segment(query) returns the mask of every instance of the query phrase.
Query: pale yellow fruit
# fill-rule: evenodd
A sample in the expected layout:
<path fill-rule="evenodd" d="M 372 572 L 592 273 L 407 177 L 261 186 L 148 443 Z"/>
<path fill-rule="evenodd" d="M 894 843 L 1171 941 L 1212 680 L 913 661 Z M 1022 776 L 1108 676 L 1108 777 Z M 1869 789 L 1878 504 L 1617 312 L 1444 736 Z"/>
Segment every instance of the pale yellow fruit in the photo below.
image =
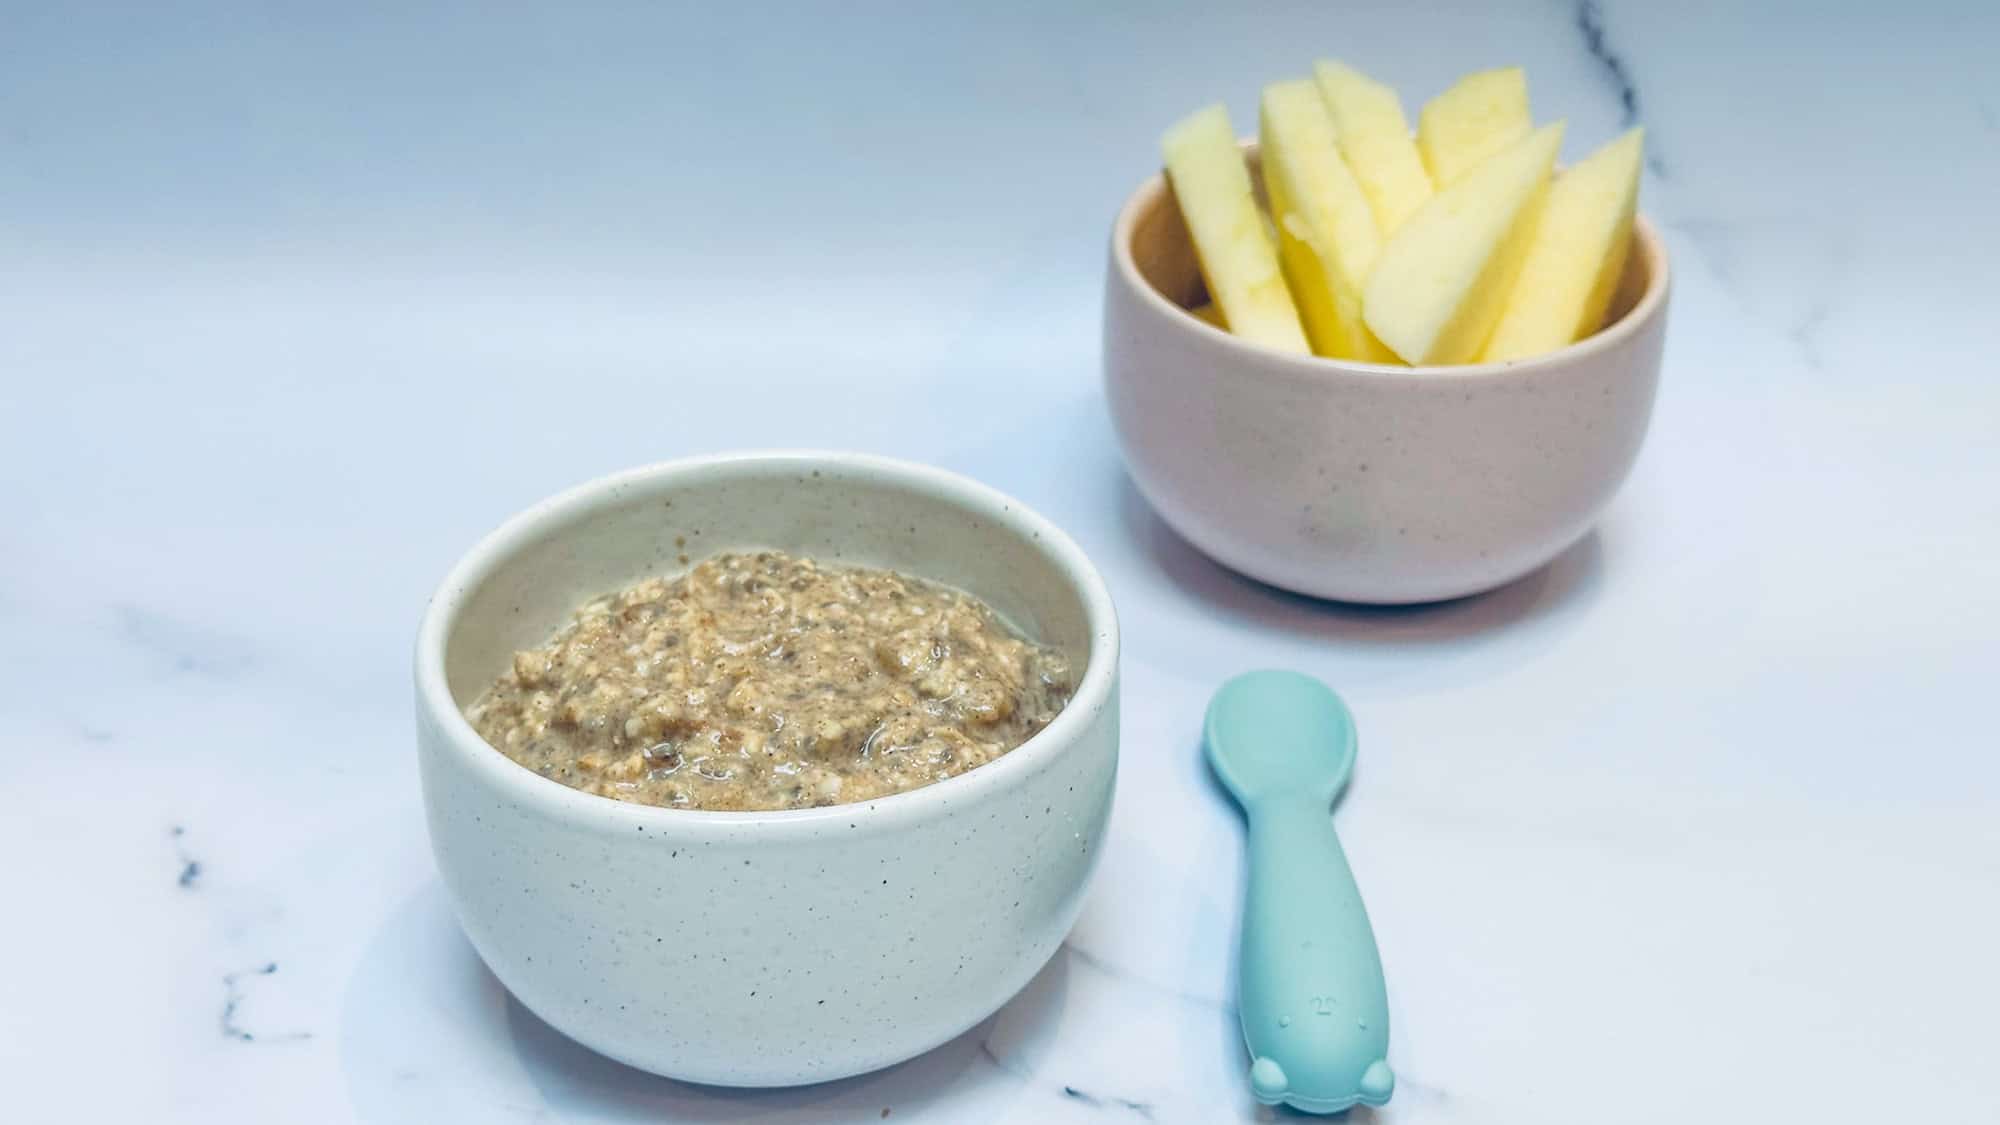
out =
<path fill-rule="evenodd" d="M 1201 272 L 1213 301 L 1218 305 L 1231 332 L 1247 340 L 1287 352 L 1308 353 L 1310 349 L 1278 263 L 1276 249 L 1255 200 L 1248 171 L 1223 107 L 1218 104 L 1199 111 L 1171 127 L 1161 141 L 1167 173 L 1192 239 Z"/>
<path fill-rule="evenodd" d="M 1404 360 L 1413 364 L 1456 364 L 1474 360 L 1505 306 L 1535 233 L 1563 132 L 1562 122 L 1542 128 L 1473 169 L 1426 204 L 1385 246 L 1364 292 L 1364 315 L 1369 328 Z"/>
<path fill-rule="evenodd" d="M 1197 306 L 1187 311 L 1195 318 L 1222 330 L 1227 331 L 1227 325 L 1222 316 L 1220 311 L 1214 303 L 1208 302 Z"/>
<path fill-rule="evenodd" d="M 1557 176 L 1549 191 L 1547 205 L 1512 294 L 1481 356 L 1486 362 L 1515 359 L 1551 351 L 1588 336 L 1599 329 L 1628 259 L 1643 157 L 1643 130 L 1635 128 Z"/>
<path fill-rule="evenodd" d="M 1260 160 L 1269 207 L 1277 227 L 1280 263 L 1315 354 L 1376 362 L 1397 362 L 1393 354 L 1369 333 L 1361 316 L 1362 288 L 1382 245 L 1371 206 L 1338 150 L 1332 121 L 1312 80 L 1299 80 L 1268 85 L 1262 94 L 1260 118 Z"/>
<path fill-rule="evenodd" d="M 1470 73 L 1426 104 L 1420 112 L 1416 143 L 1434 186 L 1441 189 L 1475 166 L 1526 136 L 1533 128 L 1525 73 L 1520 67 L 1514 67 Z"/>
<path fill-rule="evenodd" d="M 1389 237 L 1432 196 L 1433 186 L 1412 138 L 1403 110 L 1394 90 L 1341 63 L 1323 60 L 1315 65 L 1316 82 L 1332 118 L 1342 155 L 1368 198 L 1381 232 Z"/>

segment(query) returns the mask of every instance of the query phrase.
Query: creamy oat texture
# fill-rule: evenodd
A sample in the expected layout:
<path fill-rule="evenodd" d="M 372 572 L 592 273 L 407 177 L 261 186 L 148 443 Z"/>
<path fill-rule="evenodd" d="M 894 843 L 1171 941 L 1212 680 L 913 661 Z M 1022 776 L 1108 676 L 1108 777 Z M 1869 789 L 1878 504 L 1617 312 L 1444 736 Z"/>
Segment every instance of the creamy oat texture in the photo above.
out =
<path fill-rule="evenodd" d="M 889 571 L 831 566 L 777 552 L 716 555 L 674 579 L 654 578 L 590 602 L 544 646 L 515 654 L 513 666 L 468 708 L 468 719 L 488 742 L 519 764 L 582 791 L 652 805 L 717 810 L 775 810 L 857 802 L 916 788 L 971 770 L 1017 747 L 1051 721 L 1074 691 L 1069 664 L 1060 652 L 1020 638 L 980 601 L 966 594 Z"/>

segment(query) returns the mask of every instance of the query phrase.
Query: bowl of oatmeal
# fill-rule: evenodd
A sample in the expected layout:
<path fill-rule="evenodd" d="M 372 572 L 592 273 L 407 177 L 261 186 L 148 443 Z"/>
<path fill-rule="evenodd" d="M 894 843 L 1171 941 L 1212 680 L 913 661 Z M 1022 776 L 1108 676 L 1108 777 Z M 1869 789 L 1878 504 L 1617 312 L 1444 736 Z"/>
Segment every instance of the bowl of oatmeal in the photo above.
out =
<path fill-rule="evenodd" d="M 523 767 L 587 793 L 668 808 L 765 812 L 866 802 L 955 777 L 1017 748 L 1053 721 L 1076 687 L 1072 660 L 1062 649 L 1026 638 L 977 596 L 885 568 L 830 564 L 780 550 L 719 553 L 672 577 L 656 576 L 588 601 L 541 646 L 516 651 L 510 665 L 465 711 L 484 740 Z"/>
<path fill-rule="evenodd" d="M 1066 535 L 1009 497 L 938 469 L 855 454 L 777 452 L 704 457 L 631 470 L 554 496 L 507 522 L 459 561 L 426 608 L 416 653 L 419 768 L 434 854 L 462 926 L 483 960 L 524 1005 L 562 1032 L 614 1059 L 674 1078 L 738 1086 L 799 1085 L 877 1069 L 939 1045 L 985 1018 L 1022 987 L 1054 952 L 1078 914 L 1110 811 L 1117 756 L 1117 623 L 1102 579 Z"/>

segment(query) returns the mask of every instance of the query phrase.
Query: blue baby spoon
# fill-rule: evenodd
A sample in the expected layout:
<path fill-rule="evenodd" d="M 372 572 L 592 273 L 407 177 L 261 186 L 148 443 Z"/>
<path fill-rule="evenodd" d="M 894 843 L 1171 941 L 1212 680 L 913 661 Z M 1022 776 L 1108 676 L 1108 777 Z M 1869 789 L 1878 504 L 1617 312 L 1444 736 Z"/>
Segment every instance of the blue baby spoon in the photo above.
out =
<path fill-rule="evenodd" d="M 1274 670 L 1245 673 L 1226 682 L 1210 701 L 1206 719 L 1206 759 L 1247 815 L 1248 872 L 1240 955 L 1239 1005 L 1254 1097 L 1264 1104 L 1284 1103 L 1311 1113 L 1334 1113 L 1358 1103 L 1380 1107 L 1393 1093 L 1394 1077 L 1386 1060 L 1389 1030 L 1385 979 L 1371 926 L 1332 823 L 1331 805 L 1348 780 L 1356 750 L 1355 723 L 1339 696 L 1318 680 L 1300 673 Z"/>

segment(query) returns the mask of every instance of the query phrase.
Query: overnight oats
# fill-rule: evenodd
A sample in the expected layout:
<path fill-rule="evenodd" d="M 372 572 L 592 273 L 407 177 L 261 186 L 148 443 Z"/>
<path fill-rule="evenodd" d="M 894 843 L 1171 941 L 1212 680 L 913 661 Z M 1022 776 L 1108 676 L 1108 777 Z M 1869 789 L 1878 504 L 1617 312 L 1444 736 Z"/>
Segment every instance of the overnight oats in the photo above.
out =
<path fill-rule="evenodd" d="M 716 555 L 675 578 L 653 578 L 589 602 L 543 646 L 514 654 L 513 665 L 467 709 L 467 717 L 485 740 L 513 761 L 584 792 L 650 805 L 706 810 L 778 810 L 853 803 L 917 788 L 969 771 L 1018 747 L 1053 720 L 1075 688 L 1065 655 L 1018 635 L 985 604 L 965 593 L 886 570 L 833 566 L 777 552 Z"/>

